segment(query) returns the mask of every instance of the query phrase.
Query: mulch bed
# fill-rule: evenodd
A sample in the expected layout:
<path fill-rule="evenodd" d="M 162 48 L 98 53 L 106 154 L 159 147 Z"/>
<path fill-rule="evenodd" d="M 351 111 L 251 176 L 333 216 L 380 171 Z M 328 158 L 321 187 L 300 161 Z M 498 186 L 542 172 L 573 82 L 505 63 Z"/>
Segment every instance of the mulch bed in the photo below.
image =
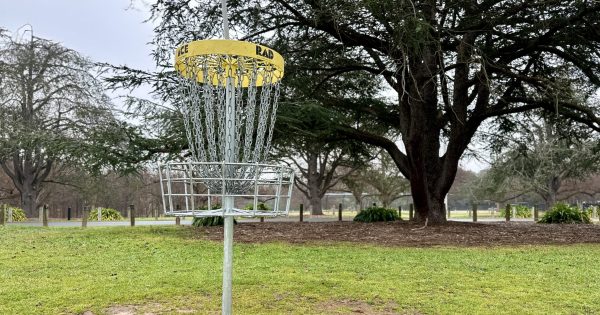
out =
<path fill-rule="evenodd" d="M 353 243 L 416 247 L 431 246 L 496 246 L 505 245 L 570 244 L 595 243 L 600 244 L 600 225 L 553 225 L 514 222 L 508 223 L 472 223 L 454 222 L 438 225 L 430 225 L 423 229 L 416 229 L 422 226 L 404 221 L 372 223 L 340 222 L 281 222 L 243 223 L 237 224 L 234 229 L 234 242 L 251 243 L 284 242 L 294 244 L 317 243 Z M 194 236 L 203 239 L 219 241 L 223 238 L 223 227 L 205 227 L 191 229 Z"/>

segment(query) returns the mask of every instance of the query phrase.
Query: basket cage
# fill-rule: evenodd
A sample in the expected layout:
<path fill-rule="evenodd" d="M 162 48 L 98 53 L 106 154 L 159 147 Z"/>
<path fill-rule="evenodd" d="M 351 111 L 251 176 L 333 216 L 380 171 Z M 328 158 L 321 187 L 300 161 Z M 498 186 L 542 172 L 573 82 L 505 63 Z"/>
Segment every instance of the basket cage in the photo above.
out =
<path fill-rule="evenodd" d="M 159 164 L 159 176 L 164 212 L 167 216 L 213 217 L 216 216 L 269 217 L 286 216 L 289 212 L 294 176 L 294 171 L 290 167 L 253 163 L 197 162 L 188 162 L 176 163 L 172 162 L 165 164 Z M 222 207 L 222 200 L 227 197 L 233 197 L 235 207 L 228 209 Z M 208 177 L 202 174 L 211 174 Z"/>

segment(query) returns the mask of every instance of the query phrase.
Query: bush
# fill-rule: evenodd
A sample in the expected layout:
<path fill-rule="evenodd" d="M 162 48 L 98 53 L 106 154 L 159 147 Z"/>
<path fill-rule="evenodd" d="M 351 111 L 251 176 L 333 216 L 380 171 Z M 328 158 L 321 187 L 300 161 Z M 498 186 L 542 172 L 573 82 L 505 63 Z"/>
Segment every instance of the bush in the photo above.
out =
<path fill-rule="evenodd" d="M 538 221 L 539 223 L 554 224 L 590 224 L 591 222 L 590 218 L 587 212 L 580 211 L 577 207 L 572 207 L 563 203 L 557 203 L 548 211 L 544 214 L 542 218 Z"/>
<path fill-rule="evenodd" d="M 15 207 L 7 207 L 6 209 L 5 216 L 5 220 L 8 221 L 8 214 L 9 210 L 7 209 L 12 209 L 12 221 L 15 222 L 23 222 L 27 220 L 27 218 L 24 212 L 21 208 Z"/>
<path fill-rule="evenodd" d="M 221 204 L 217 203 L 215 204 L 211 204 L 211 210 L 213 210 L 221 208 Z M 198 210 L 208 210 L 208 205 L 204 205 L 199 207 L 198 206 Z"/>
<path fill-rule="evenodd" d="M 197 227 L 219 226 L 223 226 L 224 224 L 224 218 L 222 217 L 195 217 L 192 223 L 192 226 Z M 234 224 L 237 224 L 237 222 L 234 218 Z"/>
<path fill-rule="evenodd" d="M 267 211 L 272 210 L 262 202 L 257 204 L 257 209 L 255 210 Z M 253 210 L 254 205 L 251 203 L 249 204 L 247 204 L 244 208 L 244 210 Z"/>
<path fill-rule="evenodd" d="M 110 208 L 102 208 L 101 213 L 101 217 L 102 221 L 115 221 L 122 220 L 124 219 L 120 212 L 114 209 Z M 97 220 L 99 208 L 96 208 L 91 211 L 88 217 L 88 220 Z"/>
<path fill-rule="evenodd" d="M 399 219 L 398 212 L 394 209 L 389 209 L 381 207 L 370 207 L 360 212 L 360 213 L 355 216 L 353 220 L 359 222 L 366 222 L 368 223 L 373 222 L 394 221 Z"/>
<path fill-rule="evenodd" d="M 516 218 L 531 218 L 532 216 L 532 209 L 522 205 L 515 205 L 517 206 L 512 205 L 511 208 L 511 217 L 513 217 L 512 213 L 512 209 L 514 206 L 515 210 L 515 214 Z M 500 212 L 499 216 L 504 218 L 506 215 L 506 208 L 503 208 Z"/>

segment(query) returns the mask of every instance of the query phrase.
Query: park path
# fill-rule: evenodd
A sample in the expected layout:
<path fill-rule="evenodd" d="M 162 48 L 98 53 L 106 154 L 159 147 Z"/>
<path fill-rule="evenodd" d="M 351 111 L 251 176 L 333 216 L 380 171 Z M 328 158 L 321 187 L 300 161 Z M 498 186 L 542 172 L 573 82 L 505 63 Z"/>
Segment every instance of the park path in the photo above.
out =
<path fill-rule="evenodd" d="M 175 225 L 175 220 L 171 219 L 167 219 L 151 220 L 146 219 L 142 220 L 136 220 L 136 226 Z M 88 227 L 117 226 L 128 226 L 130 221 L 104 221 L 100 222 L 96 221 L 88 221 Z M 78 220 L 70 221 L 56 221 L 52 220 L 48 223 L 50 227 L 80 227 L 82 222 Z M 334 222 L 338 220 L 338 217 L 328 216 L 304 216 L 304 222 Z M 298 216 L 289 216 L 291 217 L 268 218 L 264 221 L 271 222 L 295 222 L 299 221 Z M 11 223 L 7 223 L 8 225 L 19 226 L 41 226 L 40 222 L 36 220 L 32 220 L 25 222 Z M 482 218 L 477 221 L 479 222 L 484 223 L 504 222 L 504 218 Z M 472 218 L 450 218 L 449 221 L 462 222 L 472 222 Z M 251 219 L 247 218 L 238 219 L 239 222 L 259 222 L 260 220 L 256 218 Z M 511 222 L 533 222 L 533 219 L 511 219 Z M 180 220 L 182 225 L 191 225 L 192 221 L 191 219 Z M 352 221 L 352 217 L 344 217 L 342 221 Z"/>

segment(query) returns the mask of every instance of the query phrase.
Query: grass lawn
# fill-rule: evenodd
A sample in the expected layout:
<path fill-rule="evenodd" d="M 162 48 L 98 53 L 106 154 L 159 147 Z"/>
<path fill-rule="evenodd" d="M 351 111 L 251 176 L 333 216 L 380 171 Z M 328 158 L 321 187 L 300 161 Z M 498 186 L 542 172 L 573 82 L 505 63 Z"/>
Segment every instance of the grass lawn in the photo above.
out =
<path fill-rule="evenodd" d="M 600 314 L 600 245 L 498 247 L 488 248 L 431 247 L 427 248 L 390 248 L 364 245 L 338 244 L 293 245 L 277 243 L 273 244 L 236 244 L 234 272 L 234 313 L 239 314 L 328 314 L 360 312 L 371 314 L 411 313 L 446 314 Z M 220 243 L 194 239 L 188 227 L 145 227 L 59 228 L 17 227 L 0 227 L 0 314 L 69 314 L 90 311 L 100 315 L 116 306 L 128 307 L 140 313 L 149 312 L 169 314 L 183 312 L 202 314 L 220 313 L 222 247 Z"/>

